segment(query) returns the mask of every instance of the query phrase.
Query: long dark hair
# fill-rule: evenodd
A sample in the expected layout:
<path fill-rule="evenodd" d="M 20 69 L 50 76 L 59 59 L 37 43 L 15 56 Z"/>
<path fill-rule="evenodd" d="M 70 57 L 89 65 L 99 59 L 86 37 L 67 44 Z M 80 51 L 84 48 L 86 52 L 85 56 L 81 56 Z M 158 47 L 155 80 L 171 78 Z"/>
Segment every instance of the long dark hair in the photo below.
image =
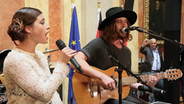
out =
<path fill-rule="evenodd" d="M 12 41 L 14 41 L 15 45 L 17 45 L 15 41 L 17 40 L 21 42 L 24 41 L 25 38 L 27 37 L 26 32 L 24 29 L 25 26 L 31 26 L 40 14 L 41 14 L 43 13 L 39 10 L 35 8 L 29 7 L 24 7 L 20 9 L 14 14 L 14 15 L 12 19 L 12 21 L 9 27 L 8 28 L 7 32 L 10 37 L 11 37 Z"/>
<path fill-rule="evenodd" d="M 99 38 L 100 37 L 104 38 L 107 42 L 108 44 L 112 44 L 115 40 L 119 39 L 119 38 L 123 40 L 123 42 L 131 41 L 133 37 L 132 36 L 129 31 L 128 33 L 127 31 L 126 37 L 124 38 L 120 37 L 117 32 L 116 30 L 115 19 L 113 20 L 107 24 L 106 25 L 100 32 Z M 130 23 L 128 21 L 128 27 L 130 27 Z"/>

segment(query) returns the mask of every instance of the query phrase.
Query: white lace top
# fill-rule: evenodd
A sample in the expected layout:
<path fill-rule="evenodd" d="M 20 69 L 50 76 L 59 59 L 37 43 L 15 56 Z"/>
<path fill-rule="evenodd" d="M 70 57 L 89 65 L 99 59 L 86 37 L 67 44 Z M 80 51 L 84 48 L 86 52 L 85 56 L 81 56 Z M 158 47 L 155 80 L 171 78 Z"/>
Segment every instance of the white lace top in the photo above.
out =
<path fill-rule="evenodd" d="M 38 51 L 34 53 L 29 53 L 16 48 L 9 52 L 9 53 L 5 59 L 3 73 L 4 71 L 4 79 L 6 88 L 6 92 L 8 99 L 8 103 L 6 104 L 62 104 L 62 102 L 56 90 L 57 90 L 59 86 L 63 81 L 66 76 L 69 72 L 68 66 L 57 63 L 57 64 L 51 75 L 46 58 L 42 52 Z"/>

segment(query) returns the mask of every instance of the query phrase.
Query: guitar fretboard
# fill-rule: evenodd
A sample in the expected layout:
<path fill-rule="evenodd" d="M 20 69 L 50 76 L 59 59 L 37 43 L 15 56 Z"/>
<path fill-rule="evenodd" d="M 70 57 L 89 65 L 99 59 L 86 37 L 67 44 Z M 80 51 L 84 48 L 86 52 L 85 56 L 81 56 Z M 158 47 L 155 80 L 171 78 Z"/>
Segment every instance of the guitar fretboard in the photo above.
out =
<path fill-rule="evenodd" d="M 137 79 L 134 77 L 125 77 L 127 78 L 122 78 L 122 85 L 128 85 L 133 83 L 137 83 Z M 140 75 L 140 79 L 141 78 L 143 82 L 148 81 L 149 75 L 156 76 L 158 75 L 156 73 L 154 74 Z M 166 72 L 162 72 L 158 74 L 160 74 L 160 79 L 166 78 L 165 73 Z"/>

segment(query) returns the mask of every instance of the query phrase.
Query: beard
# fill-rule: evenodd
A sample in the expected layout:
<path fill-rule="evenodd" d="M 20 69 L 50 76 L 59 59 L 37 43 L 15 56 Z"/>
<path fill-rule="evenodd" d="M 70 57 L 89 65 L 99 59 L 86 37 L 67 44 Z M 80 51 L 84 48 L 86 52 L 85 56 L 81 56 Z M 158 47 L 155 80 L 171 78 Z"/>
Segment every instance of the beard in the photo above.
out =
<path fill-rule="evenodd" d="M 127 36 L 127 34 L 125 34 L 121 31 L 123 30 L 119 30 L 119 31 L 115 33 L 117 33 L 118 39 L 124 40 Z"/>

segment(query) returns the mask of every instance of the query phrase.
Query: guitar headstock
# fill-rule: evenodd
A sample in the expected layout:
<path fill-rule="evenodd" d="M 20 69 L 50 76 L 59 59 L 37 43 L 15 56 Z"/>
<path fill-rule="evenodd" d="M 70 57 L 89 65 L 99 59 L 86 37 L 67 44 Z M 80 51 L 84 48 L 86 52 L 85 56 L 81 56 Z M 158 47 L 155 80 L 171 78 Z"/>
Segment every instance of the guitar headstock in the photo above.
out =
<path fill-rule="evenodd" d="M 169 80 L 175 80 L 182 77 L 183 74 L 180 69 L 170 69 L 165 71 L 165 75 L 166 77 L 165 78 Z"/>

